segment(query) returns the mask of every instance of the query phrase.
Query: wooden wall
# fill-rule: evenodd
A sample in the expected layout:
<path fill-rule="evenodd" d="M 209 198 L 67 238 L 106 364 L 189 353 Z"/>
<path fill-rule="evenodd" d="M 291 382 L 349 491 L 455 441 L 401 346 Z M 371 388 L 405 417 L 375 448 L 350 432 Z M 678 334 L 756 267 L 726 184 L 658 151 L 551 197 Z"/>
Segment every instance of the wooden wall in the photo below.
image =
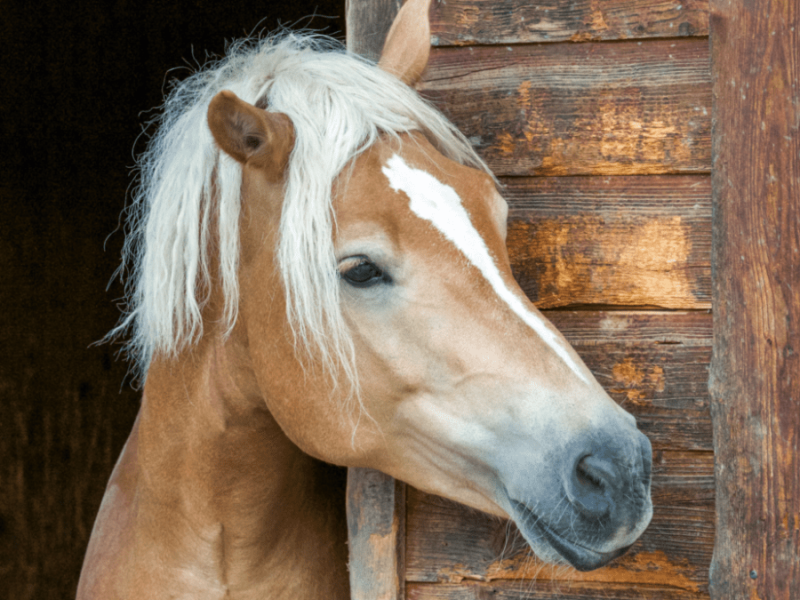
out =
<path fill-rule="evenodd" d="M 605 568 L 586 574 L 546 567 L 530 555 L 513 526 L 410 488 L 405 491 L 404 595 L 417 600 L 476 598 L 596 598 L 701 599 L 709 596 L 708 579 L 714 541 L 714 457 L 707 381 L 712 345 L 711 284 L 711 82 L 707 1 L 623 0 L 590 1 L 434 0 L 431 15 L 433 53 L 419 89 L 463 130 L 500 179 L 510 205 L 508 245 L 515 274 L 526 293 L 564 333 L 615 400 L 632 412 L 654 447 L 653 499 L 656 513 L 649 528 L 628 554 Z M 374 57 L 381 46 L 357 38 L 356 18 L 374 4 L 369 0 L 349 1 L 350 46 Z M 384 32 L 394 15 L 391 3 L 383 1 L 382 26 Z"/>

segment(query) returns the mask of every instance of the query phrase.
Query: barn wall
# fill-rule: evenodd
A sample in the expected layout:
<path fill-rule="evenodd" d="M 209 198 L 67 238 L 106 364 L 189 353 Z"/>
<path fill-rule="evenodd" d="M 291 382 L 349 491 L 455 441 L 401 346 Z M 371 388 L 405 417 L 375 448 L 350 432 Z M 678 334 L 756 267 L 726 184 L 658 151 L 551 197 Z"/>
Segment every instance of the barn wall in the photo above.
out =
<path fill-rule="evenodd" d="M 714 537 L 714 459 L 707 379 L 712 347 L 711 285 L 711 77 L 708 41 L 708 4 L 704 1 L 623 0 L 602 2 L 449 0 L 434 3 L 431 10 L 432 48 L 429 66 L 418 89 L 458 125 L 499 177 L 510 205 L 508 245 L 514 273 L 527 294 L 563 332 L 614 399 L 633 413 L 654 446 L 653 499 L 656 507 L 653 523 L 629 553 L 606 568 L 586 574 L 543 566 L 520 544 L 514 528 L 445 500 L 407 489 L 405 577 L 408 598 L 706 598 Z M 371 0 L 349 1 L 348 15 L 370 10 Z M 382 13 L 385 24 L 395 15 Z"/>

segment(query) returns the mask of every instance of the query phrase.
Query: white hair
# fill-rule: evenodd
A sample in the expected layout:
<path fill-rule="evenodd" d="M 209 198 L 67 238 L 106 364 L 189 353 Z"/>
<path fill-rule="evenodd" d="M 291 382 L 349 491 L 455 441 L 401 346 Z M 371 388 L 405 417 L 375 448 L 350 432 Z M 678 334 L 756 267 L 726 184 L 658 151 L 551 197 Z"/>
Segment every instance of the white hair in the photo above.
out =
<path fill-rule="evenodd" d="M 230 45 L 226 57 L 206 66 L 173 88 L 157 120 L 159 128 L 138 160 L 139 181 L 127 211 L 127 234 L 119 273 L 126 281 L 126 300 L 121 321 L 108 337 L 129 335 L 126 351 L 140 377 L 145 375 L 153 354 L 176 355 L 203 334 L 202 311 L 212 285 L 221 285 L 225 301 L 223 321 L 229 333 L 237 318 L 240 196 L 242 172 L 240 164 L 218 150 L 205 119 L 209 102 L 220 90 L 231 90 L 240 98 L 263 109 L 287 114 L 295 128 L 295 143 L 285 175 L 285 191 L 277 256 L 286 294 L 287 316 L 298 347 L 303 347 L 336 379 L 340 368 L 345 379 L 357 387 L 353 344 L 340 307 L 339 286 L 332 237 L 331 193 L 334 180 L 353 158 L 382 136 L 419 130 L 448 158 L 486 170 L 485 165 L 457 129 L 409 87 L 366 60 L 349 53 L 335 40 L 310 34 L 287 33 L 258 40 L 242 40 Z M 219 281 L 212 282 L 209 270 L 210 224 L 217 226 Z"/>

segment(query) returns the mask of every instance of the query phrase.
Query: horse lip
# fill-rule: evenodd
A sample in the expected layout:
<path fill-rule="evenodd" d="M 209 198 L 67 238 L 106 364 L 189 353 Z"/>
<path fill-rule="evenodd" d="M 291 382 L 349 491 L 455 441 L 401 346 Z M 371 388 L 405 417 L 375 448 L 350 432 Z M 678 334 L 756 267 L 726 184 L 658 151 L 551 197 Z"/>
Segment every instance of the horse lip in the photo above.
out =
<path fill-rule="evenodd" d="M 549 543 L 552 547 L 578 571 L 588 571 L 596 569 L 606 564 L 626 552 L 629 546 L 610 552 L 599 552 L 586 547 L 559 534 L 534 513 L 523 503 L 512 499 L 511 501 L 516 511 L 522 518 L 517 521 L 525 527 L 531 527 L 541 534 Z"/>

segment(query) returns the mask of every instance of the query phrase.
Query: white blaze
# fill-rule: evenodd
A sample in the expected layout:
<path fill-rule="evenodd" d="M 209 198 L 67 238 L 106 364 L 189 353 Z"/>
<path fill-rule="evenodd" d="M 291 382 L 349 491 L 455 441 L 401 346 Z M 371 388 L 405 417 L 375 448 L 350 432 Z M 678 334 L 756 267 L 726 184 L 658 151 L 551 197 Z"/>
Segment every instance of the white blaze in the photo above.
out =
<path fill-rule="evenodd" d="M 473 225 L 468 214 L 455 190 L 451 187 L 442 183 L 425 171 L 409 167 L 400 156 L 394 155 L 382 169 L 394 191 L 403 191 L 409 197 L 411 210 L 421 218 L 430 222 L 476 266 L 498 295 L 528 326 L 532 328 L 563 361 L 585 382 L 589 383 L 584 373 L 556 334 L 535 314 L 528 310 L 520 298 L 509 289 L 502 277 L 483 239 Z"/>

